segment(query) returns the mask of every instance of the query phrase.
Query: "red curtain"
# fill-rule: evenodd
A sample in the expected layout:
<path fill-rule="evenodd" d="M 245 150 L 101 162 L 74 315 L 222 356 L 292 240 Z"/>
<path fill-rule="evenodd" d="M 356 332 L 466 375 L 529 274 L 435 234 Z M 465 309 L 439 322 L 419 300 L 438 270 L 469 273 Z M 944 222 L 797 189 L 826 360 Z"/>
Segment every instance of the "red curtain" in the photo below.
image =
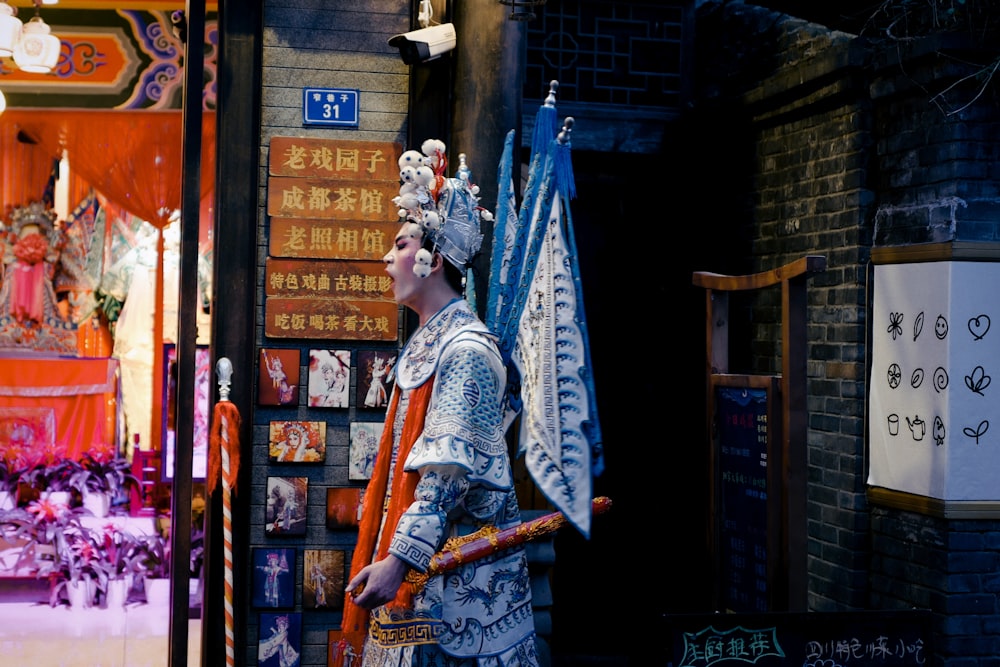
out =
<path fill-rule="evenodd" d="M 26 135 L 18 136 L 18 127 L 14 124 L 4 124 L 7 114 L 0 115 L 0 155 L 3 159 L 0 163 L 0 219 L 9 222 L 14 209 L 25 206 L 34 201 L 40 201 L 52 169 L 54 154 Z"/>
<path fill-rule="evenodd" d="M 16 162 L 17 156 L 2 144 L 4 169 L 31 181 L 29 185 L 22 184 L 11 192 L 38 191 L 25 200 L 5 202 L 19 207 L 40 199 L 48 178 L 52 158 L 66 152 L 73 175 L 86 181 L 115 205 L 159 228 L 167 224 L 172 213 L 181 208 L 183 163 L 183 117 L 181 111 L 141 111 L 50 109 L 8 109 L 0 118 L 0 136 L 27 136 L 35 142 L 33 154 L 45 165 L 44 177 L 24 169 Z M 202 123 L 201 178 L 201 200 L 209 199 L 214 190 L 215 140 L 215 113 L 205 113 Z M 159 449 L 159 429 L 162 393 L 162 309 L 157 307 L 154 318 L 154 360 L 152 449 Z M 156 303 L 164 301 L 162 272 L 157 271 Z M 163 239 L 161 234 L 158 243 L 158 254 L 162 259 Z"/>
<path fill-rule="evenodd" d="M 8 110 L 0 118 L 3 124 L 34 139 L 48 156 L 57 156 L 66 151 L 73 171 L 116 204 L 138 217 L 160 228 L 167 223 L 172 212 L 181 208 L 181 193 L 183 166 L 182 113 L 177 111 L 58 110 Z M 203 118 L 201 169 L 202 179 L 201 196 L 205 197 L 212 191 L 214 182 L 215 114 L 207 113 Z M 41 181 L 43 188 L 48 171 Z M 5 145 L 4 162 L 8 159 Z"/>

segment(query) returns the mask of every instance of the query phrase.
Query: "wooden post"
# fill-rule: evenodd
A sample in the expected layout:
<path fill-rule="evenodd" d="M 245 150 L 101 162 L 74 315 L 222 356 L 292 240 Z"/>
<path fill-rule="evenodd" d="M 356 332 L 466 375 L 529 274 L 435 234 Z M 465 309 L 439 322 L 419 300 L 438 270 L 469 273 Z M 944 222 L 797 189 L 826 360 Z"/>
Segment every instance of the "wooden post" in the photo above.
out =
<path fill-rule="evenodd" d="M 777 433 L 780 447 L 769 449 L 767 484 L 768 521 L 768 582 L 770 611 L 805 611 L 807 602 L 805 498 L 806 494 L 807 410 L 806 397 L 807 305 L 806 282 L 810 276 L 825 271 L 827 261 L 821 256 L 808 256 L 770 271 L 750 275 L 732 276 L 703 272 L 693 273 L 693 284 L 706 289 L 706 423 L 709 436 L 710 516 L 717 520 L 720 516 L 719 454 L 716 439 L 716 388 L 722 386 L 741 386 L 767 388 L 770 376 L 742 376 L 737 382 L 729 367 L 729 292 L 762 289 L 779 285 L 782 291 L 781 354 L 782 373 L 779 377 L 780 428 L 773 428 L 770 437 Z M 709 548 L 716 573 L 723 573 L 718 523 L 709 532 Z M 714 598 L 717 608 L 723 598 L 721 588 L 725 583 L 720 575 L 715 583 Z M 769 419 L 769 426 L 777 426 L 774 419 Z"/>

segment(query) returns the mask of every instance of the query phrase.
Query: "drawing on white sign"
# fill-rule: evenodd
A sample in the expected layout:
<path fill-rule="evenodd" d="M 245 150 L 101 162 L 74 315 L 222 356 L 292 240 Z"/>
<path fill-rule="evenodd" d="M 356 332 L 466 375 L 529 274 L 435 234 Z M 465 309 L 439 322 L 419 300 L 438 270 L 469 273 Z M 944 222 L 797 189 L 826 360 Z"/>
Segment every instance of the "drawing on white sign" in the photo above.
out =
<path fill-rule="evenodd" d="M 1000 264 L 981 262 L 927 262 L 875 266 L 872 360 L 869 399 L 871 461 L 868 481 L 870 485 L 947 500 L 999 500 L 994 471 L 1000 466 L 1000 429 L 989 429 L 1000 413 L 1000 384 L 992 386 L 992 376 L 1000 372 L 1000 333 L 991 331 L 991 320 L 1000 314 L 1000 295 L 989 287 L 1000 281 Z M 925 326 L 933 316 L 933 336 Z M 962 382 L 950 382 L 950 376 L 960 377 Z"/>

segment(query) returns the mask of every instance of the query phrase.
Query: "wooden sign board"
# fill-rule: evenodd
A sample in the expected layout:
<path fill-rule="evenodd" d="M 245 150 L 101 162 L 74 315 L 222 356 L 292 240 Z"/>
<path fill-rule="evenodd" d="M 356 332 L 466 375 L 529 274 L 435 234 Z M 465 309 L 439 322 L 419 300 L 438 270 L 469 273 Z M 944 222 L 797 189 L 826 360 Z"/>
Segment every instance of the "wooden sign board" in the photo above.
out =
<path fill-rule="evenodd" d="M 678 667 L 734 666 L 775 667 L 810 665 L 836 665 L 892 667 L 920 667 L 929 663 L 934 654 L 931 611 L 927 610 L 900 610 L 895 611 L 809 612 L 774 612 L 770 613 L 666 615 L 657 635 L 663 638 L 645 664 Z"/>
<path fill-rule="evenodd" d="M 265 335 L 274 338 L 298 338 L 328 340 L 395 341 L 398 337 L 398 322 L 399 306 L 393 302 L 366 300 L 271 297 L 265 300 Z"/>
<path fill-rule="evenodd" d="M 273 217 L 277 216 L 295 218 L 315 218 L 335 220 L 374 221 L 392 221 L 397 219 L 397 208 L 391 200 L 399 194 L 399 183 L 394 182 L 347 181 L 318 178 L 304 178 L 271 176 L 268 182 L 268 214 Z"/>
<path fill-rule="evenodd" d="M 275 217 L 270 220 L 269 245 L 269 256 L 276 257 L 359 260 L 371 260 L 380 261 L 391 248 L 400 226 L 398 222 L 377 222 L 337 221 Z"/>
<path fill-rule="evenodd" d="M 385 266 L 382 262 L 364 262 L 279 259 L 267 258 L 265 266 L 265 293 L 266 297 L 279 296 L 321 299 L 340 298 L 394 301 L 391 289 L 391 280 L 384 270 Z"/>
<path fill-rule="evenodd" d="M 270 142 L 269 161 L 269 175 L 276 176 L 320 178 L 363 182 L 386 181 L 398 185 L 399 179 L 398 159 L 402 153 L 401 144 L 389 142 L 331 140 L 320 138 L 290 137 L 273 137 Z"/>

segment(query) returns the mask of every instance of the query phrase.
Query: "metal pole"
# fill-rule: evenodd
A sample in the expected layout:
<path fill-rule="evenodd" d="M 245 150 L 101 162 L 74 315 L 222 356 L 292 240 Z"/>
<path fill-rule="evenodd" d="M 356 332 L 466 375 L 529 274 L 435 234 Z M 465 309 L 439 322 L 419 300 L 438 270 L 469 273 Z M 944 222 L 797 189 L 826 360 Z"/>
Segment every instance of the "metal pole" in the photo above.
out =
<path fill-rule="evenodd" d="M 176 441 L 171 499 L 171 591 L 168 658 L 168 667 L 187 666 L 189 633 L 189 600 L 193 442 L 195 388 L 194 376 L 197 329 L 195 314 L 198 302 L 197 285 L 201 197 L 202 93 L 204 69 L 205 0 L 187 0 L 185 13 L 187 37 L 184 43 L 183 148 L 180 273 L 177 355 L 178 364 Z"/>

